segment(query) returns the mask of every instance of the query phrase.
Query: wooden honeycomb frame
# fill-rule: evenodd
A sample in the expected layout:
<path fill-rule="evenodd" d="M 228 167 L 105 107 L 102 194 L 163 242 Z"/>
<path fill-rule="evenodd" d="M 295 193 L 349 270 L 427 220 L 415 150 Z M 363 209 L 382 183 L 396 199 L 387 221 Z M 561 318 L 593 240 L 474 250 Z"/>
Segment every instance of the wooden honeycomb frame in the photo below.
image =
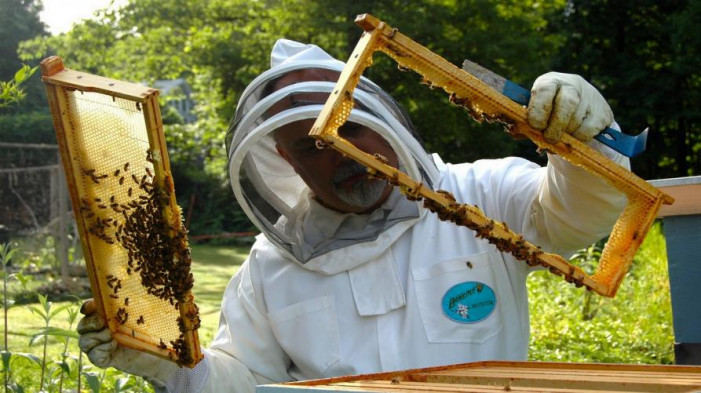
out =
<path fill-rule="evenodd" d="M 80 236 L 95 306 L 106 322 L 116 342 L 173 361 L 182 366 L 192 367 L 203 358 L 198 340 L 199 315 L 191 291 L 193 280 L 190 270 L 190 254 L 185 230 L 181 223 L 181 213 L 176 201 L 159 107 L 157 90 L 144 86 L 106 78 L 64 68 L 62 60 L 55 56 L 41 62 L 42 79 L 45 85 L 77 226 Z"/>
<path fill-rule="evenodd" d="M 365 30 L 344 68 L 334 90 L 309 134 L 323 145 L 330 147 L 367 166 L 371 175 L 384 178 L 398 187 L 410 199 L 423 199 L 425 207 L 438 214 L 441 219 L 448 220 L 475 230 L 477 235 L 495 244 L 498 249 L 509 253 L 532 266 L 541 265 L 577 286 L 582 286 L 608 297 L 613 297 L 629 268 L 635 254 L 656 216 L 661 204 L 672 204 L 674 199 L 566 133 L 557 144 L 546 143 L 541 132 L 528 126 L 526 108 L 512 101 L 473 76 L 400 33 L 394 28 L 368 14 L 362 14 L 356 19 L 356 23 Z M 504 123 L 511 134 L 528 137 L 541 149 L 560 155 L 569 162 L 603 178 L 627 196 L 628 204 L 615 225 L 603 252 L 595 273 L 590 275 L 557 254 L 545 253 L 537 246 L 524 240 L 522 236 L 510 230 L 505 224 L 486 217 L 478 207 L 459 203 L 448 192 L 432 190 L 398 170 L 385 164 L 382 159 L 363 152 L 338 135 L 338 129 L 346 120 L 353 106 L 353 91 L 365 69 L 372 64 L 372 54 L 380 50 L 396 61 L 401 68 L 413 70 L 423 77 L 423 83 L 444 89 L 450 96 L 450 101 L 466 108 L 475 120 L 497 121 Z"/>

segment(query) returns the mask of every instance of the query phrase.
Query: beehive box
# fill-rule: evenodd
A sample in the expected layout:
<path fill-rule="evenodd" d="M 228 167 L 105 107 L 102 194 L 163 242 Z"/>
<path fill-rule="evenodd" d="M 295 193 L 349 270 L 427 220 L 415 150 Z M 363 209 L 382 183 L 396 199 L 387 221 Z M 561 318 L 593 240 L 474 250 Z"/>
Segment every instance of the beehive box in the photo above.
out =
<path fill-rule="evenodd" d="M 679 366 L 532 362 L 499 361 L 489 361 L 376 374 L 339 377 L 327 379 L 259 386 L 256 393 L 336 392 L 340 391 L 361 392 L 467 392 L 473 393 L 500 392 L 555 392 L 559 393 L 606 392 L 657 392 L 662 393 L 701 392 L 701 366 Z"/>

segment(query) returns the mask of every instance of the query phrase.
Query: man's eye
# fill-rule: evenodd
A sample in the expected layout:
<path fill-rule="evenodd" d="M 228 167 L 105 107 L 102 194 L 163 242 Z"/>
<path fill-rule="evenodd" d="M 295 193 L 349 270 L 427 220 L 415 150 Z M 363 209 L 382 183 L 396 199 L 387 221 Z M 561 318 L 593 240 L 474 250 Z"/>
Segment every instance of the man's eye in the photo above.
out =
<path fill-rule="evenodd" d="M 310 153 L 314 153 L 319 151 L 320 149 L 317 148 L 315 143 L 308 143 L 310 144 L 306 144 L 298 146 L 297 149 L 301 152 L 309 154 Z"/>
<path fill-rule="evenodd" d="M 339 128 L 339 133 L 342 137 L 347 138 L 358 136 L 360 133 L 364 128 L 362 125 L 355 123 L 345 123 L 344 125 Z"/>

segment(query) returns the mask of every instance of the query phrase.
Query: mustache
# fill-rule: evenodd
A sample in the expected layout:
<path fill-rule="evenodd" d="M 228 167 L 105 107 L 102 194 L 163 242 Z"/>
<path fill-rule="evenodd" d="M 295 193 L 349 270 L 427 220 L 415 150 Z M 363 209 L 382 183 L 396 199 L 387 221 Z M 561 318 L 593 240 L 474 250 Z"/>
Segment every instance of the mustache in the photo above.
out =
<path fill-rule="evenodd" d="M 337 170 L 333 177 L 334 184 L 337 184 L 348 178 L 361 174 L 367 174 L 367 168 L 363 165 L 355 161 L 351 160 L 346 164 L 345 164 Z"/>

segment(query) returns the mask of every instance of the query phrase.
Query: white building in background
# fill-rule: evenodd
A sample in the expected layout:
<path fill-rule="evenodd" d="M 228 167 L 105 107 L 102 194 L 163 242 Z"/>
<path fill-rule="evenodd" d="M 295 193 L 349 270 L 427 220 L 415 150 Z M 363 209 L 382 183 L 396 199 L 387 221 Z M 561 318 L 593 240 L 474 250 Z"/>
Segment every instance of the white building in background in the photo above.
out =
<path fill-rule="evenodd" d="M 175 108 L 182 117 L 186 124 L 194 122 L 197 117 L 193 114 L 194 102 L 191 97 L 192 90 L 187 82 L 182 78 L 177 79 L 167 80 L 156 80 L 153 85 L 153 87 L 159 90 L 161 96 L 166 100 L 166 105 Z"/>

